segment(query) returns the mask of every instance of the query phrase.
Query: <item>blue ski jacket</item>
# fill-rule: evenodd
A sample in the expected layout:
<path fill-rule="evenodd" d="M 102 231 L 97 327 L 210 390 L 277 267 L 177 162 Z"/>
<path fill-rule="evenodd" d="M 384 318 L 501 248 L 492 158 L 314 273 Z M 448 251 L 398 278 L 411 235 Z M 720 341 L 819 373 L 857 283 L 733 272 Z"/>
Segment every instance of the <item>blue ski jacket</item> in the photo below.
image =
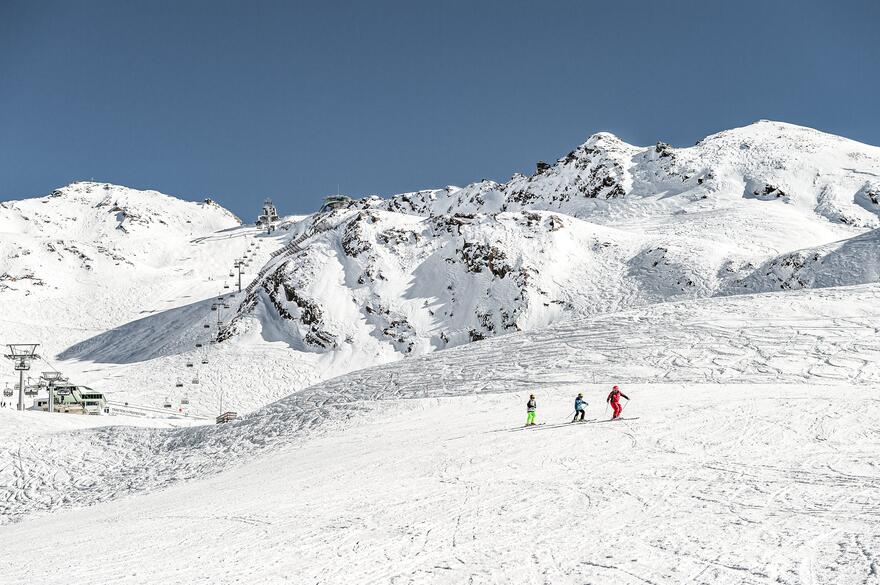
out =
<path fill-rule="evenodd" d="M 575 401 L 575 410 L 578 411 L 585 410 L 585 408 L 588 404 L 587 402 L 580 398 L 576 398 Z"/>

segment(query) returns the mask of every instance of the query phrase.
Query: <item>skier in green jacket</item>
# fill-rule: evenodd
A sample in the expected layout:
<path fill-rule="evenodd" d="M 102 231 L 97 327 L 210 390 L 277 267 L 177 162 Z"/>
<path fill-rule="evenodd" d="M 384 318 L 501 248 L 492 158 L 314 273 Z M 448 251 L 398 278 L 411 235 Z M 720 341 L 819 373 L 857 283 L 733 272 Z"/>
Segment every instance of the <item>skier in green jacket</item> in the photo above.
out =
<path fill-rule="evenodd" d="M 525 426 L 531 426 L 535 425 L 536 408 L 536 404 L 535 395 L 531 394 L 527 403 L 527 421 Z"/>

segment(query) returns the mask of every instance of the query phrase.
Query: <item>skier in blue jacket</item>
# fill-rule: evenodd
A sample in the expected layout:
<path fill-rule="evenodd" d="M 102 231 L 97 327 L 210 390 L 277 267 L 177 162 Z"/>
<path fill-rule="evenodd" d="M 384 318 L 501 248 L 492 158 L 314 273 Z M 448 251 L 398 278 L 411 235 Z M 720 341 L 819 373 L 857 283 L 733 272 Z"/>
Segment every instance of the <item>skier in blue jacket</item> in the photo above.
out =
<path fill-rule="evenodd" d="M 585 409 L 588 404 L 583 398 L 583 394 L 579 393 L 575 400 L 575 414 L 574 419 L 570 422 L 575 422 L 579 420 L 584 422 L 585 413 Z"/>

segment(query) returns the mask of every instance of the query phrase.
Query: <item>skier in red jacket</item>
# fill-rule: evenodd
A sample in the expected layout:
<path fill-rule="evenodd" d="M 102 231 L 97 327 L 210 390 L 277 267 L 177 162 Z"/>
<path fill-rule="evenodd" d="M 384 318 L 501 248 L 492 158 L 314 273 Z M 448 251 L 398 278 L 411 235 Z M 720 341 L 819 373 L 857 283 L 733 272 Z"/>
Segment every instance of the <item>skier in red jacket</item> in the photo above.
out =
<path fill-rule="evenodd" d="M 630 400 L 627 396 L 620 391 L 619 386 L 615 385 L 609 394 L 606 401 L 611 405 L 613 412 L 612 419 L 617 419 L 620 415 L 623 409 L 619 403 L 620 397 Z"/>

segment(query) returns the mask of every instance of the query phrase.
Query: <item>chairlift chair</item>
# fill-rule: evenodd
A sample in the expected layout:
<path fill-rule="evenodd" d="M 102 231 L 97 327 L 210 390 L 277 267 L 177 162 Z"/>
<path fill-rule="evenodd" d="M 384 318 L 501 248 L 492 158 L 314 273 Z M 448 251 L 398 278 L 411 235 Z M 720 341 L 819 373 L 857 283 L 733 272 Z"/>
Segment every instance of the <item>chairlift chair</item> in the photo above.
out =
<path fill-rule="evenodd" d="M 188 396 L 183 396 L 180 401 L 181 405 L 189 405 L 190 403 Z M 193 383 L 197 383 L 197 379 L 193 381 L 195 382 Z"/>
<path fill-rule="evenodd" d="M 196 348 L 200 348 L 204 345 L 201 343 L 196 343 L 195 346 Z"/>
<path fill-rule="evenodd" d="M 3 394 L 6 397 L 12 397 L 14 393 L 13 394 L 13 390 L 7 387 L 7 388 L 4 389 Z"/>
<path fill-rule="evenodd" d="M 223 288 L 225 289 L 229 289 L 230 287 L 228 283 L 224 282 L 224 284 Z"/>
<path fill-rule="evenodd" d="M 208 359 L 207 357 L 203 357 L 201 361 L 202 364 L 208 364 Z"/>
<path fill-rule="evenodd" d="M 168 409 L 172 408 L 172 404 L 169 398 L 166 398 L 163 404 L 163 407 Z"/>
<path fill-rule="evenodd" d="M 191 361 L 187 361 L 186 363 L 186 367 L 190 368 L 194 366 L 193 362 Z"/>
<path fill-rule="evenodd" d="M 212 305 L 211 307 L 211 311 L 215 311 L 217 310 L 217 306 L 216 305 Z"/>
<path fill-rule="evenodd" d="M 232 271 L 229 272 L 229 277 L 234 277 L 235 275 L 236 274 Z"/>
<path fill-rule="evenodd" d="M 177 378 L 175 385 L 175 387 L 183 387 L 183 383 L 182 380 L 178 379 Z"/>

